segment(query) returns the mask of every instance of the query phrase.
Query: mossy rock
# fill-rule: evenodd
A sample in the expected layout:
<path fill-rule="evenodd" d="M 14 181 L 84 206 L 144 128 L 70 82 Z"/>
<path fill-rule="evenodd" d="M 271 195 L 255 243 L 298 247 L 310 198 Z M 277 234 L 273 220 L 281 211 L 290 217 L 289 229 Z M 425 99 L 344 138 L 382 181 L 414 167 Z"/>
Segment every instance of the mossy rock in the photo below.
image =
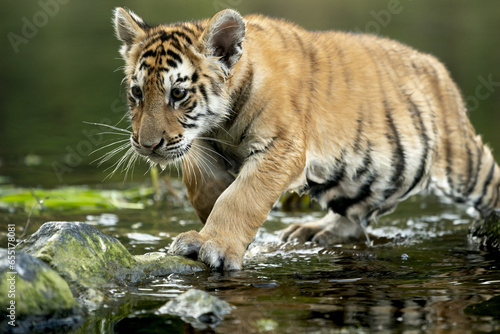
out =
<path fill-rule="evenodd" d="M 472 241 L 477 244 L 482 248 L 491 251 L 500 251 L 500 209 L 497 209 L 490 214 L 485 220 L 479 220 L 475 221 L 469 231 L 469 235 Z"/>
<path fill-rule="evenodd" d="M 29 237 L 21 246 L 24 251 L 46 262 L 73 286 L 82 288 L 111 287 L 126 279 L 136 279 L 128 276 L 132 274 L 130 269 L 137 264 L 133 257 L 117 239 L 101 232 L 93 226 L 79 222 L 49 222 L 42 225 L 39 230 Z"/>
<path fill-rule="evenodd" d="M 148 276 L 166 276 L 173 273 L 182 274 L 189 274 L 209 269 L 208 267 L 200 262 L 191 260 L 180 256 L 169 255 L 161 252 L 153 252 L 142 255 L 133 256 L 137 263 L 136 269 Z"/>
<path fill-rule="evenodd" d="M 105 289 L 126 284 L 133 284 L 153 276 L 163 276 L 175 273 L 185 274 L 208 269 L 202 263 L 176 256 L 170 256 L 163 253 L 151 253 L 133 257 L 128 251 L 117 239 L 102 232 L 90 225 L 79 222 L 49 222 L 42 225 L 39 230 L 29 237 L 21 246 L 23 250 L 44 261 L 64 277 L 83 299 L 93 299 L 97 302 L 102 299 L 99 293 L 99 289 Z"/>
<path fill-rule="evenodd" d="M 0 306 L 3 311 L 7 310 L 7 316 L 2 325 L 11 330 L 22 328 L 30 332 L 51 329 L 61 326 L 76 326 L 81 322 L 80 309 L 78 304 L 65 280 L 55 271 L 38 259 L 26 253 L 19 251 L 0 249 Z M 14 320 L 15 327 L 8 323 L 8 322 Z M 15 261 L 14 265 L 11 260 Z"/>

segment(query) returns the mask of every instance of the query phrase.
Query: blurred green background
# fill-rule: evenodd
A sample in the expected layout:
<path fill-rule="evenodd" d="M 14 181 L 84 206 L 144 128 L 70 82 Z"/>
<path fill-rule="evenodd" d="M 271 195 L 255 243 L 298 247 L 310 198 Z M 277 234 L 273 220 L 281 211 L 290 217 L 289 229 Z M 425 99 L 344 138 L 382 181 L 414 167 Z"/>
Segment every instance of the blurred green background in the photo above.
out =
<path fill-rule="evenodd" d="M 127 109 L 121 82 L 123 75 L 120 69 L 122 62 L 118 54 L 119 42 L 115 39 L 111 21 L 112 9 L 116 6 L 127 6 L 151 23 L 158 23 L 205 18 L 224 8 L 233 7 L 243 14 L 258 13 L 289 19 L 311 30 L 338 30 L 370 32 L 389 37 L 410 45 L 422 51 L 434 54 L 446 64 L 467 100 L 472 121 L 477 130 L 495 151 L 496 159 L 500 161 L 500 17 L 500 2 L 496 0 L 470 1 L 465 0 L 441 1 L 391 0 L 375 1 L 267 0 L 165 1 L 107 1 L 49 0 L 33 1 L 22 0 L 18 1 L 2 1 L 0 5 L 0 33 L 2 37 L 0 57 L 0 181 L 17 185 L 51 187 L 69 184 L 99 184 L 108 173 L 103 171 L 109 164 L 99 167 L 91 162 L 111 148 L 103 150 L 89 156 L 90 152 L 120 137 L 96 135 L 101 129 L 83 122 L 101 122 L 115 124 L 121 120 Z M 137 181 L 144 179 L 145 164 L 135 170 L 133 178 Z M 119 174 L 107 182 L 122 181 L 125 175 Z M 127 126 L 125 120 L 120 123 L 121 128 Z"/>

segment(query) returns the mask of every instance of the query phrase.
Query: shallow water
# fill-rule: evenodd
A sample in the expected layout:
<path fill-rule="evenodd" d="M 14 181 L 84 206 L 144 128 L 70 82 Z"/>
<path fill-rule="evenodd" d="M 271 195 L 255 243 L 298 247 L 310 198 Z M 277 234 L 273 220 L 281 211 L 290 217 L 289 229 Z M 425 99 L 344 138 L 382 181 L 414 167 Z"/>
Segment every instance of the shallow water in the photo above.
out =
<path fill-rule="evenodd" d="M 466 232 L 473 219 L 464 208 L 458 208 L 439 201 L 434 197 L 415 197 L 402 204 L 394 214 L 382 218 L 368 229 L 374 245 L 369 247 L 362 243 L 322 247 L 309 243 L 304 244 L 280 243 L 277 232 L 292 223 L 312 220 L 321 217 L 321 212 L 291 212 L 273 211 L 246 253 L 243 271 L 231 273 L 214 272 L 153 278 L 136 286 L 125 286 L 107 292 L 112 297 L 107 304 L 91 313 L 76 333 L 100 332 L 175 333 L 207 332 L 226 333 L 263 333 L 400 332 L 409 333 L 434 332 L 473 333 L 500 330 L 500 261 L 496 255 L 481 251 L 469 243 Z M 104 214 L 44 217 L 68 220 L 83 220 L 95 225 L 104 232 L 115 236 L 134 254 L 156 251 L 167 251 L 173 237 L 183 231 L 202 228 L 190 206 L 166 204 L 144 210 L 125 210 Z M 204 290 L 225 300 L 235 308 L 216 328 L 197 329 L 177 317 L 156 315 L 155 311 L 173 297 L 193 287 Z M 486 310 L 481 308 L 481 303 L 490 303 Z M 12 214 L 9 221 L 15 220 Z"/>

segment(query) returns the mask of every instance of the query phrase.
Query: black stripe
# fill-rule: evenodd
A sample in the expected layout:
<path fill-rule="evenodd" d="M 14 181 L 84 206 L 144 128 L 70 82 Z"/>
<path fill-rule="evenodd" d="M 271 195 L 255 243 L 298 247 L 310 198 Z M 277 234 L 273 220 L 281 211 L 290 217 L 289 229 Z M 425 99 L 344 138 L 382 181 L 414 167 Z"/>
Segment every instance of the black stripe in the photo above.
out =
<path fill-rule="evenodd" d="M 194 100 L 192 105 L 189 107 L 188 108 L 186 111 L 186 113 L 191 113 L 197 106 L 197 102 L 198 101 Z"/>
<path fill-rule="evenodd" d="M 182 59 L 179 54 L 170 49 L 167 50 L 166 55 L 170 56 L 174 60 L 179 63 L 182 64 Z"/>
<path fill-rule="evenodd" d="M 187 26 L 186 22 L 180 22 L 180 24 L 178 26 L 183 30 L 193 35 L 195 34 L 193 29 L 190 28 L 192 27 Z"/>
<path fill-rule="evenodd" d="M 482 203 L 484 198 L 485 197 L 489 186 L 492 180 L 495 166 L 496 166 L 496 162 L 494 161 L 493 161 L 487 177 L 483 186 L 482 194 L 478 200 L 474 203 L 474 206 L 481 212 L 483 211 L 479 208 L 486 206 Z"/>
<path fill-rule="evenodd" d="M 178 65 L 176 61 L 175 63 L 175 61 L 171 59 L 167 59 L 167 65 L 171 68 L 177 68 Z"/>
<path fill-rule="evenodd" d="M 420 182 L 424 176 L 425 168 L 428 160 L 429 146 L 429 142 L 430 140 L 424 123 L 422 117 L 422 113 L 414 102 L 406 92 L 402 88 L 400 82 L 404 82 L 397 71 L 393 70 L 392 66 L 386 67 L 386 72 L 390 79 L 394 87 L 400 87 L 399 93 L 402 97 L 406 98 L 408 106 L 407 110 L 414 121 L 414 125 L 421 138 L 421 142 L 423 146 L 423 153 L 422 153 L 419 165 L 413 179 L 412 183 L 405 193 L 402 197 L 406 197 Z M 395 61 L 393 56 L 395 52 L 391 52 L 385 48 L 383 48 L 388 59 L 393 63 L 400 63 L 404 65 L 404 62 L 400 56 Z M 389 72 L 391 69 L 398 82 L 395 82 L 393 77 Z M 412 73 L 406 73 L 411 77 Z"/>
<path fill-rule="evenodd" d="M 212 77 L 210 80 L 210 86 L 214 94 L 219 95 L 221 93 L 221 89 L 217 82 Z"/>
<path fill-rule="evenodd" d="M 465 145 L 466 152 L 467 158 L 467 169 L 466 180 L 464 186 L 467 186 L 466 192 L 469 188 L 470 182 L 472 175 L 473 171 L 473 167 L 474 163 L 473 162 L 473 158 L 471 150 L 469 144 L 470 142 L 467 141 Z M 463 192 L 464 194 L 466 193 L 464 192 Z"/>
<path fill-rule="evenodd" d="M 315 198 L 319 198 L 322 194 L 331 189 L 339 185 L 340 181 L 344 178 L 345 174 L 345 164 L 343 156 L 343 153 L 341 153 L 341 158 L 336 160 L 335 165 L 340 166 L 334 172 L 333 174 L 329 176 L 326 182 L 320 184 L 313 181 L 307 178 L 306 179 L 307 185 L 307 189 L 311 197 Z"/>
<path fill-rule="evenodd" d="M 262 149 L 258 150 L 252 150 L 246 158 L 247 159 L 258 154 L 264 153 L 268 151 L 274 146 L 276 141 L 279 137 L 277 135 L 276 137 L 272 137 L 270 142 Z"/>
<path fill-rule="evenodd" d="M 469 186 L 468 187 L 464 193 L 464 196 L 468 197 L 473 191 L 477 184 L 478 179 L 480 172 L 482 160 L 482 147 L 478 146 L 473 137 L 473 135 L 470 135 L 470 141 L 475 145 L 477 157 L 477 160 L 474 168 L 471 166 L 469 166 L 475 170 L 469 171 L 469 175 L 468 182 Z M 470 152 L 470 153 L 472 157 L 472 152 Z"/>
<path fill-rule="evenodd" d="M 253 67 L 251 62 L 243 78 L 243 84 L 235 91 L 231 94 L 230 99 L 231 103 L 229 119 L 225 122 L 225 128 L 228 129 L 232 126 L 236 118 L 251 96 L 252 89 L 253 83 Z"/>
<path fill-rule="evenodd" d="M 163 78 L 161 74 L 161 72 L 157 72 L 156 75 L 156 84 L 158 89 L 164 94 L 166 93 L 166 88 L 165 90 Z"/>
<path fill-rule="evenodd" d="M 184 129 L 191 128 L 196 128 L 197 126 L 197 124 L 190 123 L 184 122 L 180 120 L 178 120 L 180 124 L 181 124 Z"/>
<path fill-rule="evenodd" d="M 194 84 L 198 81 L 199 76 L 196 70 L 191 77 L 191 81 L 193 85 Z"/>
<path fill-rule="evenodd" d="M 356 170 L 353 176 L 353 180 L 358 180 L 370 170 L 371 165 L 373 161 L 371 157 L 371 145 L 372 144 L 368 143 L 368 147 L 363 158 L 363 160 L 361 166 L 357 169 Z"/>
<path fill-rule="evenodd" d="M 188 35 L 183 32 L 179 31 L 175 31 L 173 32 L 172 33 L 172 34 L 185 39 L 189 44 L 192 44 L 192 40 L 191 39 Z"/>
<path fill-rule="evenodd" d="M 333 67 L 332 58 L 332 54 L 329 52 L 327 52 L 327 56 L 328 72 L 328 77 L 327 90 L 329 93 L 332 92 L 333 84 L 333 75 L 332 71 Z"/>
<path fill-rule="evenodd" d="M 198 87 L 204 99 L 208 106 L 209 100 L 208 102 L 208 97 L 205 86 L 202 82 Z"/>
<path fill-rule="evenodd" d="M 357 129 L 356 137 L 354 143 L 354 149 L 355 153 L 361 149 L 361 136 L 363 132 L 363 123 L 361 118 L 356 120 L 357 124 L 358 124 Z M 362 117 L 362 115 L 363 111 L 361 109 L 360 111 L 360 117 Z"/>
<path fill-rule="evenodd" d="M 346 57 L 342 48 L 336 46 L 336 50 L 337 54 L 336 60 L 340 65 L 346 86 L 349 86 L 350 82 L 352 81 L 351 74 L 346 65 L 345 57 L 346 59 Z"/>
<path fill-rule="evenodd" d="M 197 121 L 199 119 L 199 115 L 194 116 L 188 115 L 190 114 L 185 114 L 184 116 L 189 119 L 195 121 Z"/>
<path fill-rule="evenodd" d="M 179 41 L 170 33 L 168 33 L 164 31 L 159 31 L 151 36 L 149 41 L 142 47 L 145 49 L 149 48 L 152 45 L 159 41 L 164 42 L 168 41 L 170 46 L 175 48 L 179 50 L 180 52 L 181 47 Z"/>
<path fill-rule="evenodd" d="M 381 72 L 381 60 L 373 58 L 372 45 L 368 45 L 365 41 L 361 41 L 360 46 L 365 49 L 367 55 L 371 60 L 375 67 L 375 69 L 378 75 L 378 86 L 379 92 L 383 95 L 384 99 L 383 103 L 385 108 L 387 121 L 390 129 L 393 133 L 388 137 L 389 141 L 393 141 L 396 146 L 393 155 L 393 160 L 397 161 L 391 182 L 403 183 L 404 177 L 403 173 L 405 162 L 403 153 L 404 153 L 399 139 L 399 135 L 395 126 L 389 106 L 386 100 L 386 92 L 385 94 L 386 85 L 382 83 L 381 79 L 383 76 Z M 358 202 L 367 198 L 371 195 L 371 185 L 374 183 L 378 176 L 377 174 L 370 174 L 365 184 L 361 188 L 358 194 L 355 198 Z M 384 201 L 394 194 L 398 189 L 395 187 L 388 189 L 384 192 Z M 350 79 L 350 73 L 346 71 L 344 73 L 344 79 L 347 85 Z M 343 201 L 334 202 L 335 205 L 343 202 L 348 204 L 357 202 L 353 200 L 348 201 L 344 199 Z M 342 51 L 338 50 L 338 52 L 343 56 Z M 395 85 L 397 88 L 399 85 Z M 347 206 L 343 204 L 345 208 Z"/>
<path fill-rule="evenodd" d="M 488 208 L 495 208 L 498 201 L 498 199 L 500 195 L 500 182 L 493 186 L 492 195 L 490 200 L 488 203 Z"/>
<path fill-rule="evenodd" d="M 446 164 L 445 171 L 447 181 L 452 190 L 457 190 L 457 186 L 452 178 L 455 173 L 453 171 L 453 158 L 454 154 L 453 153 L 452 146 L 449 135 L 451 133 L 449 125 L 447 116 L 445 112 L 448 108 L 444 103 L 442 94 L 439 86 L 439 82 L 434 82 L 438 79 L 438 74 L 436 70 L 432 64 L 426 61 L 426 66 L 422 66 L 422 70 L 430 76 L 436 80 L 430 81 L 434 88 L 433 90 L 436 94 L 433 95 L 437 98 L 437 102 L 440 110 L 443 115 L 443 128 L 444 130 L 442 136 L 444 140 L 445 160 Z"/>
<path fill-rule="evenodd" d="M 217 114 L 209 107 L 207 107 L 206 110 L 206 114 L 210 116 L 214 116 Z"/>
<path fill-rule="evenodd" d="M 357 204 L 366 199 L 371 195 L 371 186 L 374 182 L 376 178 L 376 175 L 371 175 L 366 181 L 358 190 L 357 194 L 353 197 L 346 197 L 342 196 L 335 198 L 331 200 L 327 203 L 328 208 L 337 213 L 343 216 L 346 216 L 347 210 L 354 205 Z"/>
<path fill-rule="evenodd" d="M 249 23 L 248 24 L 248 28 L 252 27 L 254 29 L 258 31 L 265 31 L 266 29 L 260 25 L 253 22 Z"/>
<path fill-rule="evenodd" d="M 386 121 L 390 131 L 386 135 L 389 141 L 394 147 L 393 155 L 392 158 L 394 166 L 394 172 L 391 178 L 391 183 L 395 186 L 392 186 L 384 191 L 384 196 L 386 200 L 390 197 L 400 189 L 404 181 L 405 161 L 404 151 L 400 140 L 399 133 L 395 125 L 393 120 L 392 113 L 393 109 L 391 108 L 386 100 L 384 100 L 384 107 L 386 111 Z"/>
<path fill-rule="evenodd" d="M 170 46 L 171 46 L 179 50 L 180 50 L 180 44 L 176 37 L 173 34 L 164 32 L 164 33 L 160 35 L 159 39 L 160 39 L 162 43 L 165 42 L 170 42 Z"/>
<path fill-rule="evenodd" d="M 253 124 L 254 121 L 258 119 L 261 114 L 267 107 L 267 104 L 269 103 L 266 102 L 263 107 L 262 107 L 256 112 L 254 114 L 251 123 L 250 121 L 242 132 L 240 136 L 240 140 L 239 143 L 241 143 L 247 136 L 247 134 L 250 128 Z"/>
<path fill-rule="evenodd" d="M 149 66 L 144 60 L 142 63 L 141 61 L 141 64 L 139 68 L 139 70 L 143 70 L 141 69 L 145 68 L 149 70 L 149 68 L 151 68 L 150 64 Z"/>
<path fill-rule="evenodd" d="M 156 57 L 156 50 L 149 50 L 145 52 L 144 52 L 141 58 Z"/>
<path fill-rule="evenodd" d="M 474 176 L 472 183 L 469 187 L 466 192 L 466 194 L 471 194 L 475 188 L 477 184 L 479 177 L 482 164 L 483 152 L 483 148 L 480 146 L 476 146 L 477 157 L 478 157 L 475 171 Z"/>
<path fill-rule="evenodd" d="M 315 46 L 311 45 L 308 54 L 310 62 L 311 73 L 312 75 L 316 75 L 320 70 L 320 67 L 318 63 L 318 59 L 317 52 L 314 47 Z M 311 86 L 314 82 L 314 79 L 312 78 L 310 80 L 311 82 Z"/>
<path fill-rule="evenodd" d="M 285 36 L 284 32 L 283 31 L 283 26 L 279 24 L 281 24 L 282 23 L 277 23 L 274 21 L 272 22 L 270 22 L 273 26 L 274 31 L 277 32 L 284 47 L 285 46 L 286 48 L 287 44 L 287 41 L 289 36 Z M 289 33 L 289 31 L 286 31 L 286 33 Z"/>
<path fill-rule="evenodd" d="M 423 152 L 421 156 L 420 163 L 411 185 L 402 197 L 406 197 L 417 185 L 422 179 L 425 171 L 425 167 L 427 164 L 429 149 L 429 137 L 427 134 L 425 126 L 421 117 L 422 113 L 414 102 L 408 99 L 410 106 L 409 110 L 411 111 L 412 117 L 417 118 L 417 129 L 421 134 L 421 139 L 423 146 Z"/>
<path fill-rule="evenodd" d="M 444 148 L 445 150 L 445 159 L 446 163 L 445 172 L 448 184 L 452 188 L 450 189 L 454 189 L 454 184 L 453 180 L 451 176 L 453 174 L 453 170 L 452 165 L 453 164 L 452 157 L 453 152 L 452 152 L 450 140 L 449 136 L 447 134 L 449 133 L 449 129 L 446 121 L 446 117 L 443 117 L 443 123 L 444 131 L 443 135 L 445 138 Z"/>
<path fill-rule="evenodd" d="M 293 30 L 293 34 L 295 38 L 299 45 L 302 54 L 307 54 L 307 49 L 305 47 L 301 37 L 298 35 L 297 31 Z"/>
<path fill-rule="evenodd" d="M 189 98 L 183 101 L 179 104 L 179 107 L 185 108 L 187 105 L 191 103 L 193 99 L 191 98 Z M 191 109 L 191 107 L 188 108 Z M 188 112 L 187 109 L 186 112 Z M 194 102 L 196 102 L 195 100 Z"/>
<path fill-rule="evenodd" d="M 316 85 L 317 79 L 316 81 L 317 74 L 320 70 L 318 63 L 317 56 L 317 52 L 313 45 L 308 44 L 309 52 L 308 51 L 309 61 L 309 68 L 310 66 L 309 73 L 308 86 L 309 91 L 307 105 L 307 111 L 311 110 L 316 97 L 317 89 Z M 295 111 L 300 113 L 301 108 Z M 308 115 L 306 112 L 306 117 Z"/>

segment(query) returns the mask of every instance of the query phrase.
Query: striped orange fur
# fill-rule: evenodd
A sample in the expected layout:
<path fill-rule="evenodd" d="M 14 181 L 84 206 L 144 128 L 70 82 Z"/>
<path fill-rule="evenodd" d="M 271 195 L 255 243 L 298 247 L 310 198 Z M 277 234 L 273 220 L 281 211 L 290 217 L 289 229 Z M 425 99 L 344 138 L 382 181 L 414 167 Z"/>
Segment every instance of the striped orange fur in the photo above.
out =
<path fill-rule="evenodd" d="M 152 26 L 128 10 L 116 8 L 114 20 L 118 39 L 123 42 L 120 52 L 124 59 L 132 127 L 131 144 L 138 154 L 155 164 L 164 165 L 181 160 L 189 199 L 204 224 L 201 232 L 191 231 L 179 235 L 169 249 L 172 253 L 199 258 L 214 268 L 241 269 L 244 252 L 274 204 L 286 189 L 308 193 L 329 211 L 319 222 L 291 226 L 282 233 L 282 239 L 328 243 L 362 235 L 361 227 L 377 216 L 391 212 L 401 200 L 426 189 L 433 188 L 456 201 L 473 205 L 483 216 L 500 206 L 500 170 L 487 146 L 483 144 L 467 117 L 465 105 L 458 89 L 444 66 L 436 59 L 395 41 L 370 35 L 335 32 L 310 32 L 288 22 L 257 15 L 242 17 L 233 10 L 221 11 L 209 20 Z"/>

